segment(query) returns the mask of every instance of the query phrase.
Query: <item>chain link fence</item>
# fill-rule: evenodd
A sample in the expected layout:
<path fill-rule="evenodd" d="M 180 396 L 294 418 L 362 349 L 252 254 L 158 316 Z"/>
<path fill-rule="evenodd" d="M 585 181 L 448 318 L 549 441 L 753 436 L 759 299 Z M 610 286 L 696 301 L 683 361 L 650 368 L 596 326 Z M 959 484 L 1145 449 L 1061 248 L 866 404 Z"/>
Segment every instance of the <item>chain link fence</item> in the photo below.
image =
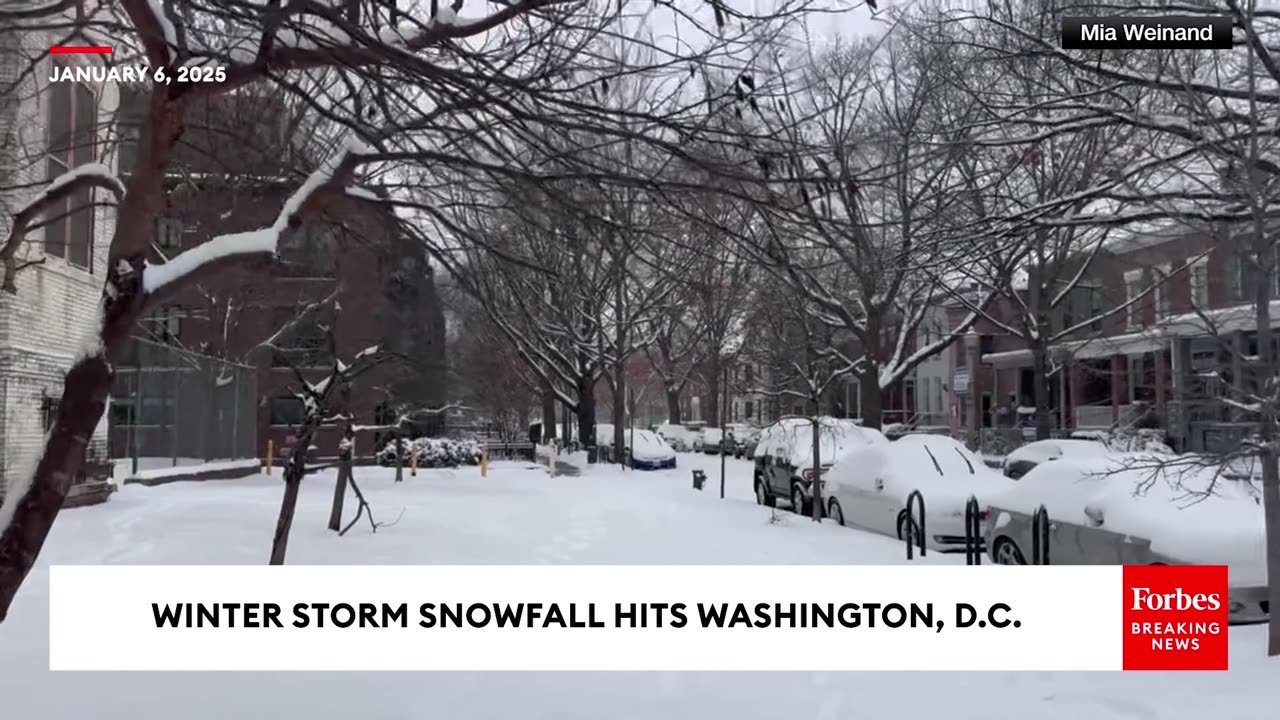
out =
<path fill-rule="evenodd" d="M 111 457 L 131 473 L 165 467 L 257 458 L 257 380 L 255 368 L 144 339 L 132 338 L 126 354 L 115 363 L 115 376 L 109 410 L 109 450 Z"/>

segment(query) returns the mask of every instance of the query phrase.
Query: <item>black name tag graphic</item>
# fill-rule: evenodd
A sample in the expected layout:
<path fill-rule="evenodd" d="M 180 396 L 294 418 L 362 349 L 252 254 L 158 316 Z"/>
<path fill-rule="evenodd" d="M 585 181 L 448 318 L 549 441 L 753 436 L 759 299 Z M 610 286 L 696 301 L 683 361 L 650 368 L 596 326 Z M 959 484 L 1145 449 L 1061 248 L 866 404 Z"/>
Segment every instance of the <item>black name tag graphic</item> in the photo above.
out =
<path fill-rule="evenodd" d="M 1232 45 L 1232 19 L 1227 16 L 1140 16 L 1090 17 L 1072 16 L 1063 18 L 1061 48 L 1067 49 L 1230 49 Z"/>

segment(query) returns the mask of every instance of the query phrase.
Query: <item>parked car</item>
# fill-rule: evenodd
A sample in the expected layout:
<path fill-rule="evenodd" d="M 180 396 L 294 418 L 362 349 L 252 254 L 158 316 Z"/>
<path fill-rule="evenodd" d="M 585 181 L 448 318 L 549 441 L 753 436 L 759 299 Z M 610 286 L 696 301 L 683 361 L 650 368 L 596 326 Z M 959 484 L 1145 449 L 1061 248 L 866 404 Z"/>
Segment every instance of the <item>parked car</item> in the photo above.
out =
<path fill-rule="evenodd" d="M 1040 464 L 1065 458 L 1078 458 L 1103 457 L 1111 452 L 1104 443 L 1089 439 L 1052 439 L 1046 440 L 1034 441 L 1019 447 L 1007 455 L 1002 464 L 1002 472 L 1008 478 L 1017 480 Z"/>
<path fill-rule="evenodd" d="M 992 561 L 1001 564 L 1028 564 L 1032 559 L 1034 513 L 1043 504 L 1049 521 L 1048 550 L 1050 564 L 1075 565 L 1211 564 L 1229 566 L 1229 619 L 1234 624 L 1267 620 L 1265 539 L 1259 482 L 1222 473 L 1219 468 L 1182 460 L 1171 462 L 1166 454 L 1134 453 L 1062 460 L 1038 466 L 1004 492 L 987 499 L 989 518 L 987 545 Z"/>
<path fill-rule="evenodd" d="M 647 470 L 668 469 L 677 467 L 676 453 L 660 436 L 653 432 L 645 430 L 636 430 L 634 434 L 633 446 L 629 450 L 633 468 Z"/>
<path fill-rule="evenodd" d="M 917 434 L 903 436 L 896 441 L 857 449 L 842 457 L 832 469 L 824 484 L 828 517 L 839 523 L 902 539 L 910 533 L 918 544 L 920 528 L 910 522 L 907 505 L 911 492 L 919 490 L 924 501 L 925 547 L 942 551 L 961 550 L 965 548 L 965 506 L 970 495 L 982 499 L 1005 489 L 1010 481 L 984 464 L 962 444 L 947 436 Z M 980 516 L 980 523 L 986 524 L 986 513 Z M 985 527 L 981 527 L 979 542 L 985 535 Z"/>
<path fill-rule="evenodd" d="M 697 433 L 682 425 L 669 423 L 657 426 L 655 430 L 656 434 L 675 450 L 679 452 L 686 452 L 692 450 Z"/>
<path fill-rule="evenodd" d="M 719 455 L 722 447 L 722 441 L 728 442 L 724 432 L 721 428 L 706 427 L 702 430 L 701 439 L 701 448 L 704 453 L 710 455 Z"/>
<path fill-rule="evenodd" d="M 794 512 L 808 513 L 813 475 L 814 427 L 810 418 L 786 418 L 763 429 L 754 452 L 754 488 L 758 504 L 774 507 L 779 497 L 790 503 Z M 824 475 L 839 458 L 856 448 L 889 441 L 879 431 L 862 427 L 848 420 L 823 417 L 819 419 L 818 445 L 820 457 L 819 476 Z"/>
<path fill-rule="evenodd" d="M 753 443 L 759 435 L 760 429 L 746 424 L 732 424 L 727 427 L 729 434 L 729 446 L 731 454 L 736 458 L 751 457 L 746 451 L 748 443 Z"/>

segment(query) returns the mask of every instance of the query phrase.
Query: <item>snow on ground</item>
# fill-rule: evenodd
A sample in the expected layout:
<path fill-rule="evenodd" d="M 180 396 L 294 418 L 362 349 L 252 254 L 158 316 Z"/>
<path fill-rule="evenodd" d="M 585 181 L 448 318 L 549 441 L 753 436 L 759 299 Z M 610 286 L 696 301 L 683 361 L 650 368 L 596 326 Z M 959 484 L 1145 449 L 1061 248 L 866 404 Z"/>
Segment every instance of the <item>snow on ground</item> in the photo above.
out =
<path fill-rule="evenodd" d="M 157 477 L 175 472 L 186 473 L 194 471 L 192 466 L 209 464 L 216 469 L 226 469 L 230 466 L 240 467 L 239 463 L 251 464 L 259 461 L 255 459 L 247 460 L 233 460 L 229 459 L 213 460 L 207 460 L 196 458 L 178 457 L 176 464 L 172 457 L 138 457 L 138 476 Z M 131 458 L 126 457 L 113 460 L 113 477 L 120 480 L 133 476 L 133 462 Z"/>
<path fill-rule="evenodd" d="M 1225 714 L 1235 720 L 1271 719 L 1280 700 L 1279 665 L 1263 660 L 1263 627 L 1232 629 L 1232 670 L 1226 673 L 931 673 L 598 673 L 305 674 L 299 673 L 50 674 L 48 664 L 48 564 L 264 564 L 281 492 L 279 479 L 259 476 L 245 480 L 122 488 L 107 504 L 69 511 L 60 517 L 36 568 L 0 631 L 0 715 L 45 720 L 223 720 L 230 717 L 392 720 L 443 717 L 458 720 L 540 720 L 690 718 L 861 720 L 945 717 L 949 720 L 990 720 L 993 716 L 1059 720 L 1196 720 Z M 576 477 L 549 477 L 545 468 L 525 463 L 494 463 L 485 479 L 476 468 L 425 471 L 396 485 L 392 468 L 358 468 L 358 477 L 380 520 L 392 520 L 404 510 L 400 523 L 372 535 L 363 524 L 341 539 L 324 530 L 334 477 L 323 473 L 305 480 L 289 552 L 289 562 L 301 564 L 557 563 L 887 564 L 905 561 L 900 542 L 779 512 L 779 524 L 752 501 L 750 462 L 728 459 L 725 502 L 719 499 L 719 457 L 682 453 L 676 471 L 634 472 L 596 466 Z M 707 470 L 706 491 L 691 490 L 690 469 Z M 963 563 L 962 557 L 929 554 L 928 562 Z"/>

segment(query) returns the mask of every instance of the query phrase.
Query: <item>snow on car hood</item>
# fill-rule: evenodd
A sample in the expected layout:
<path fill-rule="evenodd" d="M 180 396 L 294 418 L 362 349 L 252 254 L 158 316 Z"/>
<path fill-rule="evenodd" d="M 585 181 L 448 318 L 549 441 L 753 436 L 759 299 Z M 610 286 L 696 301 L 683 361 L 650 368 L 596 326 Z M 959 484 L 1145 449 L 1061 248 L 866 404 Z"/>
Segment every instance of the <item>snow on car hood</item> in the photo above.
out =
<path fill-rule="evenodd" d="M 1030 462 L 1038 464 L 1065 457 L 1096 457 L 1108 454 L 1108 447 L 1102 443 L 1090 440 L 1071 439 L 1067 440 L 1044 440 L 1032 442 L 1015 449 L 1006 456 L 1006 462 L 1011 464 L 1017 462 Z"/>
<path fill-rule="evenodd" d="M 859 448 L 845 455 L 830 472 L 826 482 L 868 487 L 873 487 L 877 478 L 884 482 L 884 492 L 904 504 L 912 491 L 919 490 L 924 497 L 928 513 L 961 511 L 969 496 L 976 496 L 981 504 L 989 496 L 1000 492 L 1013 483 L 989 468 L 959 443 L 949 437 L 921 436 L 906 436 L 898 441 Z"/>
<path fill-rule="evenodd" d="M 1182 562 L 1196 564 L 1227 564 L 1232 587 L 1266 585 L 1265 530 L 1260 485 L 1246 479 L 1230 479 L 1220 476 L 1220 467 L 1170 463 L 1166 459 L 1163 465 L 1150 465 L 1123 470 L 1113 480 L 1088 499 L 1086 507 L 1102 512 L 1102 528 L 1150 540 L 1152 551 Z"/>
<path fill-rule="evenodd" d="M 675 452 L 663 439 L 654 433 L 647 431 L 636 431 L 632 443 L 632 457 L 637 460 L 652 461 L 670 460 L 675 458 Z"/>

